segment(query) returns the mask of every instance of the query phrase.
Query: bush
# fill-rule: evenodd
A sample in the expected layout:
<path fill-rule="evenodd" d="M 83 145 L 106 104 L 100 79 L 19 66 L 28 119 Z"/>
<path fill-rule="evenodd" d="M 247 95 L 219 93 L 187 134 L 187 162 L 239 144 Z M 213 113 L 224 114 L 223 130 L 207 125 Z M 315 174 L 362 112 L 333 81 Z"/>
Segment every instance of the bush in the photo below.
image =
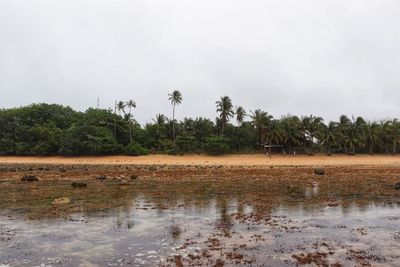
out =
<path fill-rule="evenodd" d="M 66 135 L 63 147 L 60 152 L 61 155 L 95 155 L 114 154 L 118 154 L 120 151 L 120 146 L 114 137 L 112 131 L 106 128 L 82 124 L 75 124 L 66 131 Z"/>
<path fill-rule="evenodd" d="M 226 153 L 229 151 L 229 147 L 228 142 L 229 144 L 229 139 L 223 137 L 217 136 L 211 136 L 213 137 L 206 138 L 206 142 L 203 147 L 204 151 L 209 154 L 214 155 L 221 155 Z"/>
<path fill-rule="evenodd" d="M 137 143 L 132 143 L 128 145 L 125 150 L 127 155 L 134 156 L 144 155 L 148 155 L 149 154 L 149 150 L 145 148 L 141 145 Z"/>

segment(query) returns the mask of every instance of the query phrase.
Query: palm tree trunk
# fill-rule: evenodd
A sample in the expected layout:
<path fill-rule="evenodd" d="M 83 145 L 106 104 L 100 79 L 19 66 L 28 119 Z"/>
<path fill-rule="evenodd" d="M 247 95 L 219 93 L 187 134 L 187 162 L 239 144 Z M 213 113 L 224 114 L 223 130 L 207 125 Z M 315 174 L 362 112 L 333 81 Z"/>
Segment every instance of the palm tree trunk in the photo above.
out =
<path fill-rule="evenodd" d="M 174 144 L 175 146 L 175 103 L 173 106 L 173 123 L 172 121 L 173 135 L 172 133 L 173 137 Z"/>
<path fill-rule="evenodd" d="M 132 127 L 131 122 L 127 122 L 129 123 L 129 131 L 130 139 L 130 143 L 132 143 Z"/>

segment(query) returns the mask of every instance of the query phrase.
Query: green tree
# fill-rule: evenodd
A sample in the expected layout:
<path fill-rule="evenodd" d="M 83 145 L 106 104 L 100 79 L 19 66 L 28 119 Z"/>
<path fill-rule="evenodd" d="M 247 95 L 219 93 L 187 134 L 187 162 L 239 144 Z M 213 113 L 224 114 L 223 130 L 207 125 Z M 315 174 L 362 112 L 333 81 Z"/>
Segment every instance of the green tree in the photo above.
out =
<path fill-rule="evenodd" d="M 219 99 L 221 100 L 216 101 L 217 112 L 220 114 L 219 117 L 221 121 L 221 135 L 225 134 L 224 133 L 224 129 L 229 121 L 229 119 L 233 117 L 234 116 L 234 112 L 233 105 L 231 99 L 227 96 L 223 96 Z"/>
<path fill-rule="evenodd" d="M 381 125 L 375 122 L 368 122 L 365 126 L 365 140 L 366 144 L 368 147 L 369 154 L 373 155 L 373 148 L 377 146 L 381 141 Z"/>
<path fill-rule="evenodd" d="M 236 106 L 235 108 L 236 120 L 238 124 L 239 127 L 243 122 L 246 116 L 246 112 L 244 108 L 240 106 Z"/>
<path fill-rule="evenodd" d="M 176 139 L 175 130 L 175 107 L 180 104 L 181 104 L 183 98 L 181 92 L 177 90 L 174 90 L 171 94 L 167 95 L 169 96 L 169 100 L 171 103 L 173 107 L 173 111 L 172 128 L 172 136 L 175 144 Z"/>
<path fill-rule="evenodd" d="M 117 104 L 116 109 L 118 110 L 119 114 L 119 116 L 121 116 L 121 112 L 124 113 L 125 113 L 125 108 L 126 106 L 124 102 L 123 101 L 119 101 Z"/>
<path fill-rule="evenodd" d="M 266 139 L 266 132 L 273 118 L 273 117 L 266 112 L 261 110 L 262 109 L 256 109 L 255 111 L 251 111 L 251 113 L 250 117 L 252 121 L 251 122 L 255 130 L 256 130 L 259 142 L 260 145 L 265 143 Z"/>
<path fill-rule="evenodd" d="M 302 135 L 301 124 L 300 119 L 296 116 L 289 115 L 284 117 L 280 120 L 281 127 L 283 131 L 283 142 L 285 146 L 288 150 L 288 153 L 291 154 L 293 149 L 293 147 L 299 146 L 301 143 L 302 139 Z"/>
<path fill-rule="evenodd" d="M 132 135 L 132 112 L 131 114 L 132 108 L 136 108 L 136 102 L 132 100 L 128 100 L 126 104 L 126 107 L 128 107 L 128 113 L 127 120 L 129 123 L 129 132 L 130 138 L 130 142 L 131 144 L 133 140 Z"/>

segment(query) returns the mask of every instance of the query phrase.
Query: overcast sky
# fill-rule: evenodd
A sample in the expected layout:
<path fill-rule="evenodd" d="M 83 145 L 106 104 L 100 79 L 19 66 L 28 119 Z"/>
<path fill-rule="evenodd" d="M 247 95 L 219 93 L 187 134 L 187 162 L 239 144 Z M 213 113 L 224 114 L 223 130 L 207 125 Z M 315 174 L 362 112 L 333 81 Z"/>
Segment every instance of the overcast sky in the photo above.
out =
<path fill-rule="evenodd" d="M 0 0 L 0 107 L 6 108 L 40 102 L 59 103 L 81 110 L 95 105 L 100 96 L 100 107 L 112 107 L 114 100 L 134 99 L 137 103 L 135 118 L 142 123 L 149 121 L 158 113 L 172 114 L 167 94 L 176 88 L 183 93 L 183 102 L 177 109 L 177 118 L 203 116 L 215 119 L 215 101 L 222 95 L 230 96 L 234 104 L 251 110 L 262 108 L 276 117 L 287 114 L 323 116 L 326 120 L 337 119 L 340 114 L 361 115 L 368 119 L 400 117 L 400 1 L 396 0 L 278 0 L 274 1 L 262 0 L 76 0 Z"/>

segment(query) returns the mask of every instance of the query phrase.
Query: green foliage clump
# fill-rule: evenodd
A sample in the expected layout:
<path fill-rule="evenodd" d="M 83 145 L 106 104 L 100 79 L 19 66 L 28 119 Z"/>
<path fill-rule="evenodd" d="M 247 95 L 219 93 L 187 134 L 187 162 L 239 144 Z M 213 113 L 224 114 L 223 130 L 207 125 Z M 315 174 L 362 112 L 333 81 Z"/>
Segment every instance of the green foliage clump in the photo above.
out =
<path fill-rule="evenodd" d="M 93 126 L 85 124 L 79 124 L 74 124 L 74 125 L 66 131 L 66 134 L 63 147 L 60 152 L 64 155 L 95 155 L 112 154 L 116 154 L 121 151 L 121 147 L 115 139 L 111 130 L 103 127 Z"/>
<path fill-rule="evenodd" d="M 127 155 L 134 156 L 147 155 L 149 154 L 149 150 L 145 148 L 141 145 L 138 143 L 131 143 L 125 148 L 125 152 Z"/>
<path fill-rule="evenodd" d="M 229 139 L 219 136 L 212 136 L 208 138 L 207 138 L 203 148 L 205 152 L 211 155 L 222 155 L 228 152 L 229 152 Z"/>

